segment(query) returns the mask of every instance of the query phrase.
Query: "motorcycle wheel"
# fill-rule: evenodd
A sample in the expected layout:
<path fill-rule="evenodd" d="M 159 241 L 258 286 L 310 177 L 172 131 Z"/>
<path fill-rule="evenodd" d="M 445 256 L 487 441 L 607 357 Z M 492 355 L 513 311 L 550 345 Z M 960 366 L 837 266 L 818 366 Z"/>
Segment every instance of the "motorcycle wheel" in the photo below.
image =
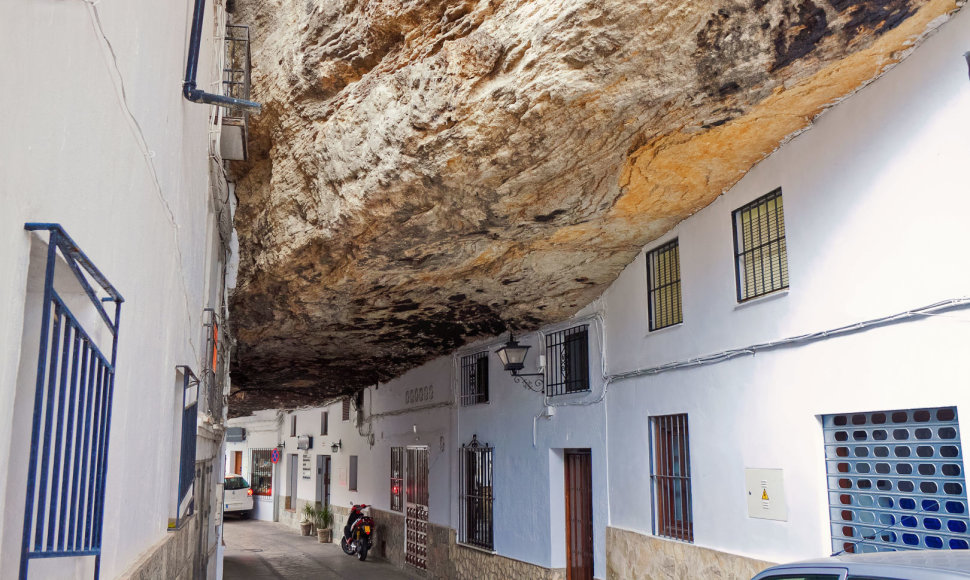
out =
<path fill-rule="evenodd" d="M 354 546 L 350 543 L 346 537 L 340 539 L 340 544 L 345 554 L 349 555 L 353 555 L 355 552 Z"/>
<path fill-rule="evenodd" d="M 360 561 L 365 561 L 367 556 L 368 548 L 366 538 L 360 541 L 360 545 L 357 551 L 357 556 Z"/>

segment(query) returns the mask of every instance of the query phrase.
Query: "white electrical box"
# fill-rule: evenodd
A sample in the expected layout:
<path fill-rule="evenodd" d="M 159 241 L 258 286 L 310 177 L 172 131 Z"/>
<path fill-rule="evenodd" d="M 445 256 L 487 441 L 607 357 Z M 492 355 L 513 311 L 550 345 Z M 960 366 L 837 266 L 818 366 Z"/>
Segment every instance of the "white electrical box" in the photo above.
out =
<path fill-rule="evenodd" d="M 746 468 L 745 473 L 748 516 L 754 518 L 787 521 L 787 507 L 785 498 L 782 469 L 762 469 Z"/>

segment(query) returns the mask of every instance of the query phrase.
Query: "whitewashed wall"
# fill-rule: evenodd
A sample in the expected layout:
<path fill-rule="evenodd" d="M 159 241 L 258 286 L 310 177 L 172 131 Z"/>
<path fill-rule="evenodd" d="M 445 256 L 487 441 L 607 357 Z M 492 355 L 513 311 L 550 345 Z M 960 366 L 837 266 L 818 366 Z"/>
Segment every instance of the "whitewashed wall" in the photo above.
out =
<path fill-rule="evenodd" d="M 966 157 L 970 147 L 970 83 L 962 53 L 967 50 L 970 14 L 963 12 L 887 75 L 823 115 L 815 125 L 756 166 L 735 187 L 648 248 L 677 237 L 680 245 L 684 324 L 649 334 L 647 320 L 645 256 L 631 264 L 605 294 L 609 374 L 616 374 L 899 313 L 947 299 L 970 296 L 970 270 L 964 266 L 970 242 L 970 200 Z M 689 416 L 695 544 L 776 562 L 831 553 L 820 416 L 831 413 L 955 405 L 964 421 L 963 444 L 967 449 L 970 412 L 970 360 L 965 353 L 970 340 L 970 310 L 961 310 L 815 343 L 765 352 L 715 365 L 614 382 L 609 390 L 611 525 L 647 533 L 651 530 L 647 416 L 686 412 Z M 781 186 L 783 190 L 791 290 L 743 305 L 736 304 L 731 211 Z M 744 488 L 745 468 L 783 468 L 788 518 L 787 523 L 748 518 Z"/>
<path fill-rule="evenodd" d="M 24 320 L 30 235 L 22 229 L 25 222 L 59 222 L 126 298 L 122 311 L 105 506 L 102 577 L 116 577 L 165 537 L 171 496 L 176 493 L 177 475 L 170 467 L 180 445 L 174 428 L 177 405 L 175 365 L 189 365 L 198 372 L 204 344 L 201 315 L 215 291 L 211 248 L 215 226 L 209 194 L 208 107 L 186 102 L 181 95 L 191 3 L 138 1 L 98 3 L 103 30 L 117 57 L 117 71 L 84 1 L 38 0 L 3 4 L 0 19 L 0 72 L 9 90 L 0 91 L 0 108 L 6 112 L 0 143 L 0 263 L 0 367 L 0 533 L 0 578 L 14 578 L 18 569 L 29 430 L 14 415 L 22 330 L 40 321 Z M 203 35 L 200 86 L 220 77 L 211 62 L 221 46 L 213 43 L 212 2 Z M 140 129 L 136 128 L 121 99 L 122 81 L 130 110 Z M 32 577 L 42 577 L 41 566 L 33 562 Z M 46 577 L 70 577 L 62 570 Z"/>

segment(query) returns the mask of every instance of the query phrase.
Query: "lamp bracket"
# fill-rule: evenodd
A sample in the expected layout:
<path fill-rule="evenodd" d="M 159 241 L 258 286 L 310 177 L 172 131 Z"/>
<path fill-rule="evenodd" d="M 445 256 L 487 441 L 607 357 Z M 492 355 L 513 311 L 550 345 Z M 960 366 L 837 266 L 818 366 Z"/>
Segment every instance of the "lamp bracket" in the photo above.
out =
<path fill-rule="evenodd" d="M 543 373 L 520 373 L 512 371 L 512 375 L 514 383 L 522 383 L 527 388 L 532 391 L 540 393 L 544 392 L 544 377 Z M 525 377 L 537 377 L 531 381 Z"/>

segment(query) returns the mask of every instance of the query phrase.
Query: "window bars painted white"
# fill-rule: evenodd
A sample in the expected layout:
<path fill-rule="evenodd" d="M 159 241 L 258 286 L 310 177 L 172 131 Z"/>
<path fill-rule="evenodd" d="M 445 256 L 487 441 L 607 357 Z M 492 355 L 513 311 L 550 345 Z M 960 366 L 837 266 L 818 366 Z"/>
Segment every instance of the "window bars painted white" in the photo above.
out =
<path fill-rule="evenodd" d="M 487 403 L 489 399 L 488 384 L 488 350 L 470 355 L 461 357 L 461 405 L 465 406 L 482 403 Z"/>
<path fill-rule="evenodd" d="M 654 530 L 656 535 L 689 542 L 693 541 L 691 478 L 689 444 L 688 419 L 686 414 L 651 417 L 653 445 L 652 443 L 651 477 L 653 490 L 654 522 Z"/>
<path fill-rule="evenodd" d="M 956 407 L 917 409 L 829 415 L 823 417 L 823 425 L 833 552 L 869 552 L 905 549 L 970 549 L 968 504 Z"/>
<path fill-rule="evenodd" d="M 494 549 L 493 503 L 493 479 L 492 462 L 494 448 L 478 442 L 477 437 L 473 435 L 472 442 L 463 445 L 460 450 L 459 485 L 459 542 L 490 550 Z"/>
<path fill-rule="evenodd" d="M 49 231 L 43 298 L 40 321 L 25 320 L 25 324 L 40 323 L 39 346 L 30 450 L 26 473 L 26 492 L 19 579 L 26 580 L 30 559 L 95 556 L 94 578 L 99 579 L 106 478 L 120 311 L 124 299 L 58 224 L 27 223 L 26 231 Z M 69 307 L 59 293 L 66 285 L 77 286 L 88 298 Z M 81 310 L 99 316 L 105 327 L 96 329 L 97 323 L 81 324 Z M 110 336 L 110 355 L 105 354 L 98 345 L 104 329 Z M 59 270 L 65 265 L 69 273 L 55 284 L 55 268 Z M 115 303 L 113 319 L 103 306 L 109 302 Z"/>
<path fill-rule="evenodd" d="M 789 284 L 784 217 L 781 187 L 734 211 L 733 218 L 736 264 L 737 301 L 741 302 L 787 288 Z"/>
<path fill-rule="evenodd" d="M 675 239 L 647 253 L 648 279 L 648 296 L 649 330 L 653 331 L 683 322 L 680 267 L 679 258 L 679 241 Z"/>
<path fill-rule="evenodd" d="M 546 395 L 552 396 L 589 391 L 590 387 L 589 370 L 588 323 L 546 335 L 546 367 L 545 371 Z"/>

